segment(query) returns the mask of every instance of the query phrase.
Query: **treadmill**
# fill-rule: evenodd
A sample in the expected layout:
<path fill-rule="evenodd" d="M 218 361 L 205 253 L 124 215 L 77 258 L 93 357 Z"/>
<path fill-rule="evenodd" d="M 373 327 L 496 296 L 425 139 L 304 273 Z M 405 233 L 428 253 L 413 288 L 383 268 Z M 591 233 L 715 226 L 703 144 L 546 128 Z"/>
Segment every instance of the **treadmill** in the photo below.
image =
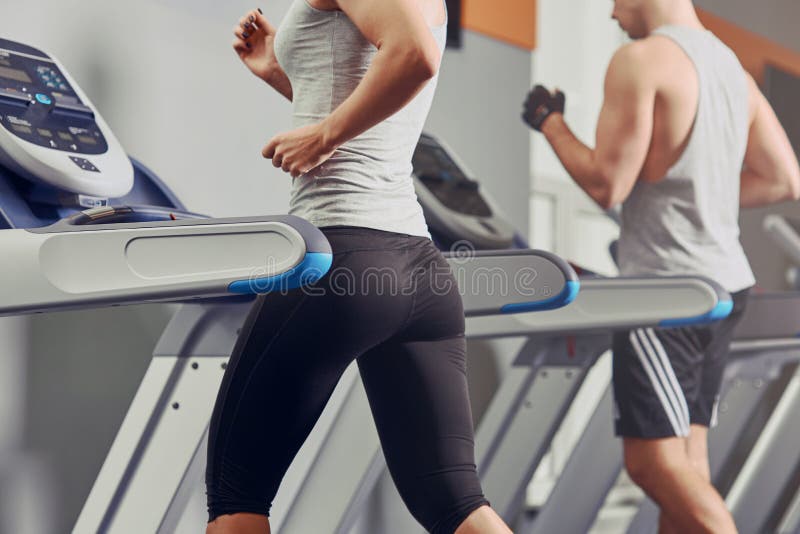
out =
<path fill-rule="evenodd" d="M 466 331 L 468 339 L 492 339 L 523 336 L 527 339 L 478 426 L 476 436 L 476 457 L 483 488 L 496 511 L 508 522 L 514 524 L 520 512 L 525 489 L 591 366 L 610 346 L 612 330 L 701 323 L 727 317 L 732 307 L 731 297 L 714 282 L 700 278 L 601 278 L 588 276 L 581 279 L 581 290 L 574 302 L 565 308 L 532 314 L 467 318 Z M 374 427 L 362 424 L 370 413 L 361 383 L 355 380 L 335 423 L 331 425 L 286 514 L 272 525 L 281 533 L 330 532 L 345 534 L 354 531 L 391 533 L 422 531 L 405 510 L 397 495 L 366 510 L 385 465 Z M 431 135 L 423 134 L 414 156 L 415 187 L 434 239 L 441 246 L 479 248 L 483 245 L 512 247 L 523 241 L 514 235 L 510 225 L 502 220 L 475 180 L 470 179 L 465 167 L 448 147 Z M 604 427 L 611 434 L 612 421 L 609 408 Z M 611 402 L 608 392 L 603 402 Z"/>
<path fill-rule="evenodd" d="M 214 400 L 228 358 L 255 294 L 304 287 L 325 275 L 333 257 L 325 236 L 307 221 L 291 216 L 208 219 L 187 211 L 163 183 L 146 166 L 129 158 L 100 114 L 61 63 L 50 54 L 26 44 L 0 39 L 0 245 L 15 261 L 0 263 L 0 315 L 15 315 L 149 302 L 182 302 L 155 348 L 153 357 L 72 532 L 81 533 L 112 532 L 173 532 L 188 499 L 202 479 L 206 434 Z M 492 292 L 488 288 L 464 291 L 465 308 L 470 315 L 503 314 L 559 308 L 572 301 L 580 288 L 576 274 L 566 262 L 544 251 L 503 251 L 459 254 L 450 260 L 458 279 L 473 281 L 487 271 L 510 276 L 522 271 L 531 275 L 509 292 Z"/>
<path fill-rule="evenodd" d="M 800 411 L 798 363 L 800 359 L 800 293 L 796 292 L 752 293 L 746 311 L 735 332 L 722 386 L 717 425 L 709 434 L 709 450 L 712 481 L 726 500 L 740 532 L 747 534 L 798 532 L 797 516 L 800 497 L 796 496 L 800 481 L 800 435 L 797 431 Z M 587 533 L 623 467 L 619 454 L 609 455 L 597 451 L 621 450 L 621 445 L 590 423 L 572 454 L 546 505 L 521 532 L 526 533 L 547 533 L 555 525 L 560 525 L 559 532 Z M 797 258 L 800 240 L 794 227 L 778 215 L 765 218 L 765 231 L 790 257 Z M 627 529 L 628 534 L 655 534 L 658 530 L 658 507 L 645 497 Z M 612 408 L 609 404 L 598 408 L 608 412 Z M 584 474 L 592 470 L 591 478 Z"/>

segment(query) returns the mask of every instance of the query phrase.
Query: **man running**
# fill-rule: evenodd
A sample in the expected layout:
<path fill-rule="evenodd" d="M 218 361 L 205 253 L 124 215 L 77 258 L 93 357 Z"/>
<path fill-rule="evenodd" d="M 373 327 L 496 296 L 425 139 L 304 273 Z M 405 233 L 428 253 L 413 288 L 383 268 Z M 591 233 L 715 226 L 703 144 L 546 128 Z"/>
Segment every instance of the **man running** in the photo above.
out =
<path fill-rule="evenodd" d="M 660 531 L 732 533 L 737 530 L 723 500 L 710 483 L 707 432 L 713 421 L 733 329 L 741 316 L 754 278 L 739 240 L 738 209 L 800 198 L 800 168 L 786 135 L 770 105 L 730 49 L 703 27 L 690 0 L 616 0 L 612 16 L 634 41 L 620 48 L 612 59 L 605 79 L 605 97 L 597 128 L 595 149 L 576 139 L 564 120 L 565 95 L 537 86 L 528 94 L 522 118 L 534 129 L 543 133 L 573 180 L 603 209 L 623 204 L 618 259 L 622 275 L 702 275 L 718 281 L 734 296 L 734 309 L 728 319 L 708 326 L 667 330 L 642 329 L 615 335 L 613 379 L 617 410 L 616 431 L 623 438 L 626 469 L 632 478 L 661 508 Z"/>

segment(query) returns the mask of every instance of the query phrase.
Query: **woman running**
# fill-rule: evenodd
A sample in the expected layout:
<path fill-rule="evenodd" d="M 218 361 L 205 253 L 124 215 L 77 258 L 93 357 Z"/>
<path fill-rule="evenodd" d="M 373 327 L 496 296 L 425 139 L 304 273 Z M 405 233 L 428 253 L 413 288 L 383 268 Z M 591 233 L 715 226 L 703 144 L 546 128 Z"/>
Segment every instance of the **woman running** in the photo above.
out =
<path fill-rule="evenodd" d="M 411 513 L 430 533 L 507 533 L 511 532 L 487 504 L 476 473 L 472 421 L 467 388 L 463 306 L 446 261 L 432 243 L 413 187 L 411 159 L 432 101 L 446 33 L 446 10 L 442 0 L 294 0 L 277 32 L 258 9 L 244 15 L 235 30 L 234 50 L 254 74 L 293 102 L 294 130 L 275 136 L 263 149 L 263 156 L 292 176 L 291 211 L 320 227 L 332 245 L 333 261 L 330 273 L 310 289 L 259 295 L 237 341 L 221 386 L 211 422 L 206 479 L 209 514 L 208 534 L 269 533 L 268 512 L 284 474 L 317 420 L 343 372 L 353 360 L 357 361 L 391 475 Z"/>

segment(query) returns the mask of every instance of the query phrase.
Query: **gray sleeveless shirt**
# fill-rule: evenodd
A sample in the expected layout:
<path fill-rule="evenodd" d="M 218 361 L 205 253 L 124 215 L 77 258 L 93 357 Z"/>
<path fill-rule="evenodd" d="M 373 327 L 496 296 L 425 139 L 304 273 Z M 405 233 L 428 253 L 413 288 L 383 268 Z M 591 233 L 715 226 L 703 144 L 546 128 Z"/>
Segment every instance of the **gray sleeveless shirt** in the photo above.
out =
<path fill-rule="evenodd" d="M 748 137 L 748 88 L 745 73 L 734 53 L 710 32 L 680 26 L 664 26 L 654 32 L 674 40 L 694 63 L 699 79 L 699 101 L 693 129 L 684 152 L 661 181 L 653 183 L 638 181 L 622 207 L 622 221 L 618 252 L 621 272 L 625 275 L 701 275 L 714 279 L 732 293 L 754 285 L 754 277 L 739 240 L 738 226 L 740 178 Z"/>
<path fill-rule="evenodd" d="M 397 113 L 339 147 L 328 161 L 308 173 L 293 180 L 290 203 L 290 213 L 304 218 L 318 226 L 348 225 L 428 237 L 429 233 L 413 187 L 411 158 L 431 105 L 437 81 L 434 77 L 413 100 Z M 306 0 L 295 0 L 278 28 L 274 46 L 277 59 L 291 82 L 293 93 L 293 123 L 295 127 L 316 123 L 325 118 L 351 94 L 364 76 L 377 49 L 369 42 L 343 12 L 318 10 L 310 6 Z M 430 29 L 442 51 L 446 37 L 446 24 Z"/>

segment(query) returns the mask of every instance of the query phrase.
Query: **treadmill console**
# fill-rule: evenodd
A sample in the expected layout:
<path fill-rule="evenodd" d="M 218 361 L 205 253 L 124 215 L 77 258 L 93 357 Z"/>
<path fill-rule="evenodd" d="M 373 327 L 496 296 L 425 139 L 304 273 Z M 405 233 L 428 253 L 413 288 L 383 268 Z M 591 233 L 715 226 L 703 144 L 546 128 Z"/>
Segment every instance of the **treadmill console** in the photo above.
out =
<path fill-rule="evenodd" d="M 130 191 L 133 181 L 133 168 L 121 146 L 89 100 L 56 59 L 35 48 L 0 38 L 0 163 L 18 172 L 27 179 L 49 185 L 61 191 L 103 197 L 119 197 Z"/>
<path fill-rule="evenodd" d="M 431 135 L 423 133 L 413 155 L 413 170 L 416 193 L 423 208 L 430 232 L 441 248 L 449 248 L 460 242 L 468 242 L 476 249 L 498 249 L 511 248 L 514 243 L 514 228 L 495 212 L 476 181 L 468 177 L 466 168 L 446 146 Z"/>

